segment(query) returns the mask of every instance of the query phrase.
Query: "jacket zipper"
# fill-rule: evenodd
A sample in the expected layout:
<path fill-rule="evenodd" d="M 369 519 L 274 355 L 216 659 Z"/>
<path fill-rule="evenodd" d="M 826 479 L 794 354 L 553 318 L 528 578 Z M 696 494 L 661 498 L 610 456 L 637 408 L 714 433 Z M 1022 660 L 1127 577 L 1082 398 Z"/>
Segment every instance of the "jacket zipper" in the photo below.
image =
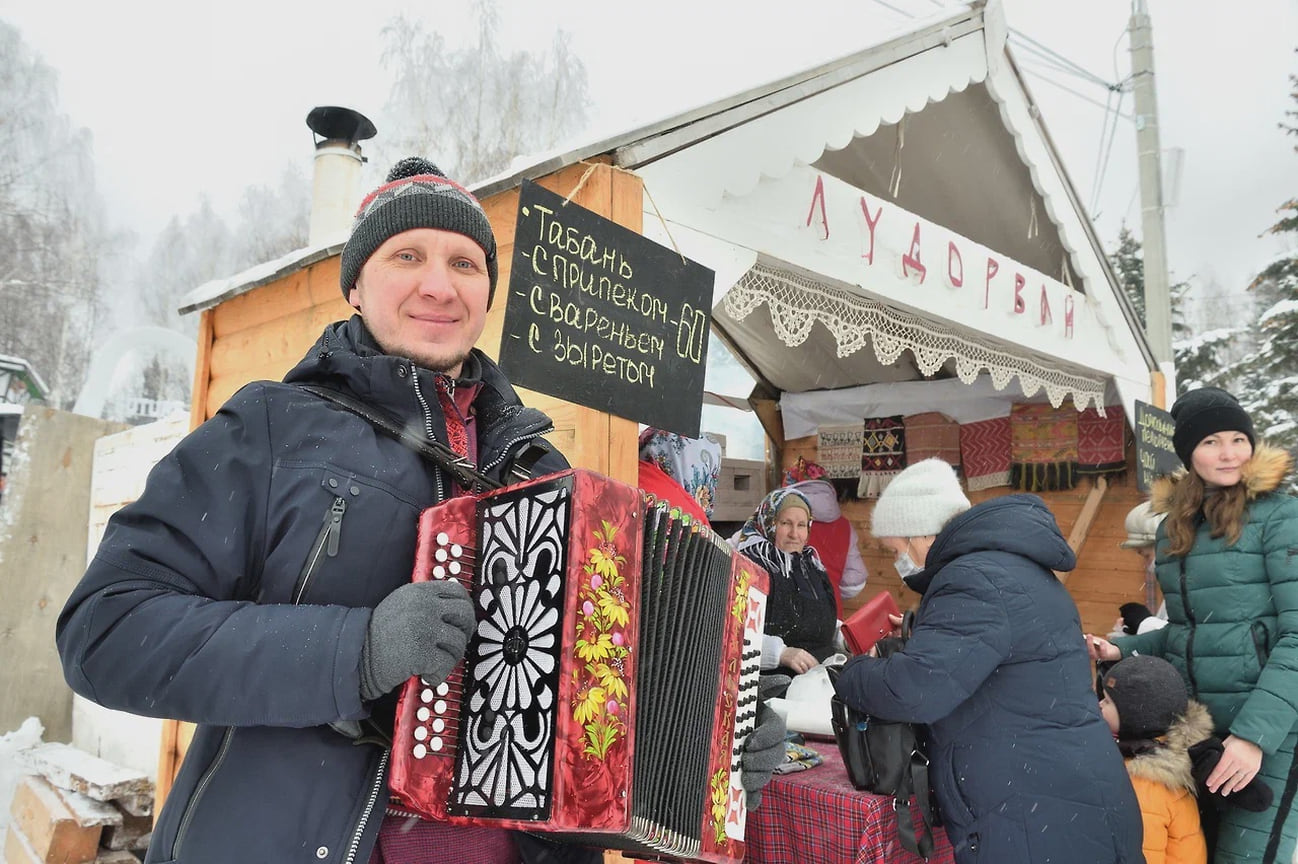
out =
<path fill-rule="evenodd" d="M 381 756 L 378 768 L 371 786 L 370 792 L 356 828 L 348 845 L 346 855 L 343 860 L 343 864 L 354 864 L 357 851 L 368 822 L 371 816 L 383 785 L 386 769 L 391 751 L 385 749 Z"/>
<path fill-rule="evenodd" d="M 186 803 L 186 808 L 179 824 L 172 850 L 172 860 L 178 860 L 183 838 L 196 811 L 198 803 L 227 754 L 233 739 L 233 727 L 226 727 L 222 740 L 215 757 L 196 786 L 194 792 Z"/>
<path fill-rule="evenodd" d="M 415 396 L 423 414 L 425 435 L 428 440 L 436 440 L 434 435 L 430 409 L 420 387 L 417 367 L 411 363 L 410 370 L 410 376 Z M 442 469 L 439 467 L 434 469 L 436 501 L 441 501 L 445 500 L 442 482 Z"/>
<path fill-rule="evenodd" d="M 316 570 L 322 553 L 332 558 L 338 554 L 342 522 L 347 506 L 346 502 L 341 496 L 336 496 L 300 573 L 291 596 L 293 605 L 298 604 L 305 592 L 311 577 Z"/>
<path fill-rule="evenodd" d="M 1180 577 L 1179 581 L 1182 601 L 1189 627 L 1186 645 L 1186 668 L 1191 690 L 1192 698 L 1198 700 L 1198 691 L 1196 678 L 1193 665 L 1193 646 L 1197 623 L 1191 608 L 1188 597 L 1188 585 L 1185 556 L 1180 558 Z"/>
<path fill-rule="evenodd" d="M 536 430 L 510 439 L 499 452 L 499 456 L 492 462 L 479 468 L 481 474 L 488 475 L 490 471 L 505 461 L 512 452 L 515 445 L 526 441 L 530 441 L 554 430 L 553 424 L 547 424 Z"/>

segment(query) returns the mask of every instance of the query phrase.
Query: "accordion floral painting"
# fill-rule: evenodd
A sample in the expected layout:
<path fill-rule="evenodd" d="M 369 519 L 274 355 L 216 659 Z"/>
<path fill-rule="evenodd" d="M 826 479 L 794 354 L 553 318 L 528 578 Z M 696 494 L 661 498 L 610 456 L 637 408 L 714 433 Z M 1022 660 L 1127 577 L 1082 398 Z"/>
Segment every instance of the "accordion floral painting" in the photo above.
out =
<path fill-rule="evenodd" d="M 586 741 L 585 753 L 594 759 L 603 759 L 619 737 L 625 737 L 629 690 L 626 674 L 626 663 L 630 650 L 625 629 L 629 622 L 630 605 L 624 591 L 624 580 L 618 568 L 626 563 L 626 556 L 619 553 L 614 541 L 619 528 L 605 520 L 594 533 L 595 546 L 589 549 L 582 570 L 584 579 L 578 591 L 576 654 L 586 665 L 573 671 L 574 682 L 573 717 L 585 731 Z"/>

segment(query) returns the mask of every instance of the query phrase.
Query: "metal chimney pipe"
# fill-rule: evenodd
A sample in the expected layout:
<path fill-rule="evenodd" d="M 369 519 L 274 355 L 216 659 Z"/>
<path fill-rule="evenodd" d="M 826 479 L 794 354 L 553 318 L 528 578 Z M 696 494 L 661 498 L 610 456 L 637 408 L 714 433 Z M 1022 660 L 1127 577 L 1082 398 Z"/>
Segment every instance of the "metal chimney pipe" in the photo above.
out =
<path fill-rule="evenodd" d="M 345 237 L 362 194 L 360 185 L 361 167 L 365 161 L 359 142 L 376 136 L 376 127 L 363 115 L 351 109 L 332 106 L 320 106 L 312 109 L 305 120 L 316 138 L 315 147 L 312 200 L 308 243 L 314 245 Z"/>

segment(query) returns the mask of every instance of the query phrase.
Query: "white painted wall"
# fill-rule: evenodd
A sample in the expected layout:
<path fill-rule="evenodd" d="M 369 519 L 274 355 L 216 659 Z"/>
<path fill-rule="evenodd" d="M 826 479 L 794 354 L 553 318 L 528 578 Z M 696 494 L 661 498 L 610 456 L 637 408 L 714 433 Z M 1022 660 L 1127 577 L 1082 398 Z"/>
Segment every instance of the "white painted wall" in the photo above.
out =
<path fill-rule="evenodd" d="M 94 555 L 110 516 L 142 493 L 148 473 L 189 430 L 189 416 L 178 411 L 161 420 L 98 439 L 95 445 L 90 504 L 87 563 Z M 162 721 L 104 708 L 76 695 L 73 702 L 72 725 L 72 745 L 114 763 L 143 772 L 156 781 L 161 725 Z"/>

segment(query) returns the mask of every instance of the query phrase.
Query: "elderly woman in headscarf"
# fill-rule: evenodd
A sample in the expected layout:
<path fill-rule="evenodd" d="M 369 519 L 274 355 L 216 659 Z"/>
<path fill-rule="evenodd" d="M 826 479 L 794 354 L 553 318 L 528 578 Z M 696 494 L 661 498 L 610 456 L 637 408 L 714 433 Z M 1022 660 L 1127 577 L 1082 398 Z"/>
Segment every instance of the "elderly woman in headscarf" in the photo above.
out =
<path fill-rule="evenodd" d="M 776 669 L 783 674 L 797 675 L 807 671 L 834 653 L 838 622 L 835 594 L 825 567 L 815 549 L 807 545 L 811 516 L 811 506 L 804 494 L 783 487 L 767 495 L 733 541 L 739 551 L 766 569 L 771 577 L 762 658 L 762 670 Z"/>

